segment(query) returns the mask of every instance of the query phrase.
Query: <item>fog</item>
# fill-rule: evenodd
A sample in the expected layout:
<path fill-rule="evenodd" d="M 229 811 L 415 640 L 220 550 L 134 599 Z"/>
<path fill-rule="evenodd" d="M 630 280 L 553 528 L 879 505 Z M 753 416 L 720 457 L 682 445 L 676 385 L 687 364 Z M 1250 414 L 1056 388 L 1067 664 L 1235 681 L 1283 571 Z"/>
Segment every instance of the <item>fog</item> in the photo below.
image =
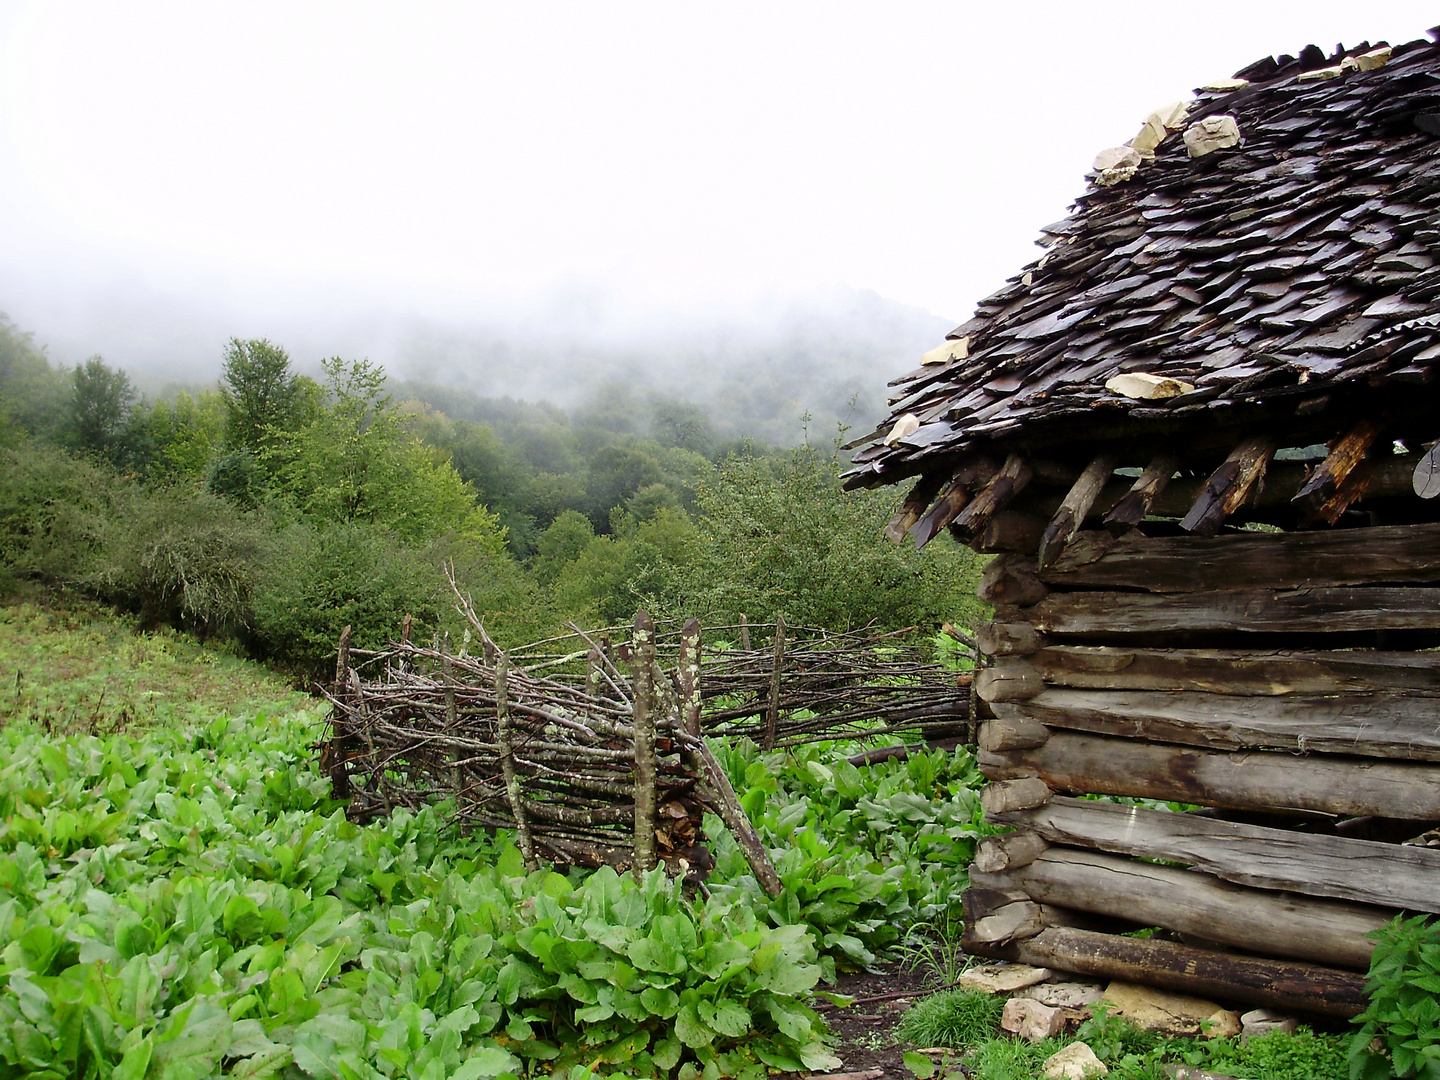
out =
<path fill-rule="evenodd" d="M 883 400 L 884 385 L 1031 257 L 1039 227 L 1062 216 L 1095 152 L 1131 138 L 1146 112 L 1267 54 L 1424 35 L 1429 4 L 1219 3 L 1181 9 L 1134 3 L 597 5 L 95 4 L 0 3 L 0 309 L 66 364 L 99 353 L 150 389 L 214 379 L 228 337 L 270 337 L 311 370 L 324 355 L 369 355 L 399 375 L 503 394 L 571 401 L 598 378 L 634 378 L 698 400 L 769 396 L 775 409 L 834 411 L 856 391 L 865 409 Z"/>

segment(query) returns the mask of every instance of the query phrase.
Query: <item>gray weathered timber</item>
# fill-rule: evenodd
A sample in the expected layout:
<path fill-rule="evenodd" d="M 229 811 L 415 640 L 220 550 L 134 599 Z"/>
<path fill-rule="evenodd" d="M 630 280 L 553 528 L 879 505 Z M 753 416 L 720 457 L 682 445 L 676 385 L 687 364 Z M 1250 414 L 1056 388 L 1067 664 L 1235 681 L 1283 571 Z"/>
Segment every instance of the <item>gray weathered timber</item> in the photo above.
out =
<path fill-rule="evenodd" d="M 985 873 L 995 873 L 1024 866 L 1031 862 L 1050 846 L 1036 831 L 1022 830 L 1016 832 L 982 838 L 977 845 L 976 855 L 972 865 L 973 869 Z M 996 821 L 1035 812 L 1032 810 L 997 816 Z"/>
<path fill-rule="evenodd" d="M 1430 629 L 1440 627 L 1440 588 L 1374 586 L 1370 587 L 1328 587 L 1282 590 L 1260 589 L 1192 594 L 1146 594 L 1106 591 L 1053 593 L 1029 609 L 1009 609 L 1017 620 L 1025 620 L 1046 635 L 1149 634 L 1208 632 L 1276 633 L 1289 632 L 1337 632 L 1394 629 Z"/>
<path fill-rule="evenodd" d="M 1032 778 L 1020 778 L 1010 781 L 988 784 L 980 791 L 981 806 L 987 814 L 999 814 L 1016 810 L 1029 809 L 1042 804 L 1052 797 L 1051 790 L 1042 781 Z"/>
<path fill-rule="evenodd" d="M 1067 646 L 1051 645 L 1026 658 L 1048 685 L 1097 689 L 1196 691 L 1236 695 L 1349 694 L 1401 691 L 1440 695 L 1440 652 L 1423 652 L 1239 650 L 1227 649 L 1149 649 L 1106 646 Z"/>
<path fill-rule="evenodd" d="M 998 719 L 1037 722 L 1047 726 L 1163 742 L 1236 750 L 1260 749 L 1349 755 L 1394 760 L 1440 761 L 1440 700 L 1399 694 L 1252 696 L 1141 690 L 1084 690 L 1059 688 L 1046 690 L 1027 700 L 988 697 Z"/>
<path fill-rule="evenodd" d="M 1054 926 L 1025 941 L 975 950 L 983 955 L 1109 979 L 1155 985 L 1185 993 L 1342 1017 L 1357 1015 L 1366 1006 L 1364 975 L 1312 964 L 1235 955 L 1153 939 L 1141 939 Z"/>
<path fill-rule="evenodd" d="M 1059 558 L 1076 535 L 1112 473 L 1115 465 L 1114 455 L 1102 452 L 1094 458 L 1071 487 L 1041 538 L 1038 555 L 1038 566 L 1042 568 L 1049 565 Z"/>
<path fill-rule="evenodd" d="M 1052 847 L 1027 864 L 996 873 L 972 872 L 974 884 L 1022 888 L 1035 901 L 1058 904 L 1196 936 L 1263 955 L 1304 960 L 1366 972 L 1375 944 L 1365 936 L 1395 916 L 1391 909 L 1244 887 L 1201 873 L 1143 862 L 1117 855 Z"/>
<path fill-rule="evenodd" d="M 1024 655 L 1038 651 L 1045 643 L 1044 639 L 1031 624 L 1024 622 L 993 621 L 981 625 L 977 630 L 977 642 L 981 651 L 989 656 Z"/>
<path fill-rule="evenodd" d="M 1187 863 L 1225 880 L 1261 889 L 1283 890 L 1402 909 L 1440 913 L 1440 849 L 1305 833 L 1091 800 L 1057 797 L 1043 807 L 997 815 L 995 822 L 1027 830 L 1011 836 L 1039 836 L 1046 841 L 1140 857 Z M 996 870 L 1013 865 L 1006 846 L 989 857 Z M 1034 842 L 1027 841 L 1017 846 L 1033 850 Z"/>
<path fill-rule="evenodd" d="M 1069 587 L 1125 587 L 1157 592 L 1188 593 L 1244 589 L 1440 582 L 1440 524 L 1430 524 L 1276 533 L 1246 533 L 1212 537 L 1145 537 L 1133 532 L 1117 538 L 1102 530 L 1082 531 L 1053 565 L 1039 570 L 1042 581 Z"/>
<path fill-rule="evenodd" d="M 1002 555 L 992 560 L 986 568 L 977 591 L 979 598 L 990 604 L 1008 604 L 1020 606 L 1029 606 L 1044 598 L 1051 590 L 1038 578 L 1033 558 L 1025 555 Z"/>
<path fill-rule="evenodd" d="M 1017 721 L 992 718 L 982 723 L 979 728 L 978 745 L 984 751 L 1001 751 L 1039 747 L 1051 737 L 1051 730 L 1038 722 L 1022 720 Z"/>
<path fill-rule="evenodd" d="M 1010 660 L 980 670 L 975 677 L 975 685 L 978 695 L 987 702 L 1027 700 L 1041 694 L 1045 689 L 1043 678 L 1039 670 L 1021 660 Z"/>
<path fill-rule="evenodd" d="M 1218 531 L 1225 519 L 1238 510 L 1253 488 L 1261 483 L 1277 447 L 1273 437 L 1266 435 L 1251 435 L 1241 441 L 1205 484 L 1194 505 L 1181 521 L 1181 528 L 1202 536 L 1212 536 Z"/>
<path fill-rule="evenodd" d="M 1377 761 L 1320 755 L 1298 756 L 1262 751 L 1236 753 L 1151 743 L 1057 730 L 1042 747 L 982 755 L 981 770 L 991 780 L 1037 777 L 1054 791 L 1136 796 L 1229 808 L 1282 813 L 1289 810 L 1422 821 L 1440 820 L 1440 767 L 1429 763 Z"/>

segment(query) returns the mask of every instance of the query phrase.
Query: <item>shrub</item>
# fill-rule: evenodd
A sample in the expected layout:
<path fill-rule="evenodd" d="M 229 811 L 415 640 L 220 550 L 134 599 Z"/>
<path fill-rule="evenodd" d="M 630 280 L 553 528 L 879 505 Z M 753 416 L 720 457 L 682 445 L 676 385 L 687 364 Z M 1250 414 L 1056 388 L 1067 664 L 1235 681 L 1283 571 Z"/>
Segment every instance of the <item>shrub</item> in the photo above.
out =
<path fill-rule="evenodd" d="M 263 649 L 279 662 L 315 678 L 329 671 L 340 632 L 350 624 L 354 645 L 373 648 L 398 635 L 401 618 L 408 613 L 416 619 L 415 636 L 431 633 L 439 622 L 441 606 L 440 576 L 419 553 L 405 547 L 386 531 L 371 526 L 342 524 L 319 529 L 299 523 L 281 532 L 276 555 L 255 594 L 253 627 Z"/>
<path fill-rule="evenodd" d="M 0 562 L 11 577 L 32 579 L 51 586 L 75 585 L 82 578 L 103 541 L 105 520 L 114 496 L 134 486 L 102 463 L 77 459 L 55 447 L 32 443 L 0 451 Z"/>
<path fill-rule="evenodd" d="M 245 515 L 220 497 L 187 487 L 147 488 L 136 486 L 128 488 L 101 525 L 102 543 L 83 582 L 115 606 L 137 612 L 149 625 L 166 624 L 185 627 L 204 634 L 240 630 L 249 625 L 254 591 L 274 546 L 270 531 L 252 515 Z"/>

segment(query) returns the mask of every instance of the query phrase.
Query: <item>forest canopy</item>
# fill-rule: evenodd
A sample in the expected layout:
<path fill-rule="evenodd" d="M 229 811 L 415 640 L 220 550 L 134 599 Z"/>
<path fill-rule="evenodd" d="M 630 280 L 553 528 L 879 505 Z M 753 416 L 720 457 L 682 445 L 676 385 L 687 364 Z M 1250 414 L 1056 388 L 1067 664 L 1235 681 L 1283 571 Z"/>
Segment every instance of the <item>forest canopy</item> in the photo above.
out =
<path fill-rule="evenodd" d="M 266 340 L 232 340 L 224 347 L 220 383 L 147 400 L 126 374 L 97 356 L 74 368 L 53 365 L 29 335 L 0 318 L 0 590 L 49 589 L 89 595 L 145 619 L 231 639 L 241 648 L 301 673 L 323 672 L 342 627 L 350 624 L 356 645 L 379 645 L 408 613 L 419 635 L 461 634 L 442 568 L 452 564 L 497 641 L 513 644 L 545 635 L 573 620 L 589 627 L 626 621 L 640 605 L 658 616 L 697 616 L 710 624 L 774 620 L 839 630 L 865 625 L 926 630 L 975 618 L 976 558 L 945 537 L 921 553 L 881 537 L 898 493 L 841 491 L 838 440 L 810 439 L 793 448 L 719 440 L 704 408 L 624 381 L 607 383 L 574 409 L 393 380 L 368 360 L 325 359 L 317 380 L 299 372 L 282 346 Z"/>

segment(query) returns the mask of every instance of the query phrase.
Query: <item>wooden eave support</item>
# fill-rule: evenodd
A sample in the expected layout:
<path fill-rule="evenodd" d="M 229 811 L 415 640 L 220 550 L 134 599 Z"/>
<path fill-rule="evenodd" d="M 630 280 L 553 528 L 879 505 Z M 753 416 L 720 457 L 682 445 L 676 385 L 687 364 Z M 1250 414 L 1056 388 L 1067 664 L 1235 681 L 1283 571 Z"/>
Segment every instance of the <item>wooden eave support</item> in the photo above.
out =
<path fill-rule="evenodd" d="M 920 477 L 913 486 L 900 508 L 885 528 L 885 536 L 896 544 L 900 543 L 908 531 L 919 521 L 945 482 L 943 473 L 932 473 Z"/>
<path fill-rule="evenodd" d="M 962 535 L 971 536 L 983 531 L 994 514 L 1001 510 L 1025 489 L 1034 474 L 1025 456 L 1012 453 L 982 491 L 953 519 L 952 528 Z"/>
<path fill-rule="evenodd" d="M 991 483 L 997 471 L 993 461 L 985 456 L 966 462 L 956 469 L 932 506 L 926 511 L 920 506 L 915 519 L 906 529 L 914 537 L 917 548 L 922 548 L 970 505 L 974 491 Z M 907 509 L 910 505 L 909 500 L 887 529 L 887 537 L 896 538 L 888 531 L 909 516 Z"/>
<path fill-rule="evenodd" d="M 1103 519 L 1103 524 L 1112 535 L 1118 537 L 1131 530 L 1150 513 L 1156 499 L 1172 479 L 1180 463 L 1176 456 L 1162 453 L 1153 458 L 1127 494 L 1120 499 Z"/>
<path fill-rule="evenodd" d="M 1225 519 L 1239 509 L 1250 492 L 1262 479 L 1277 447 L 1273 440 L 1262 435 L 1242 441 L 1207 481 L 1194 504 L 1181 523 L 1182 529 L 1203 536 L 1213 536 L 1218 532 Z"/>
<path fill-rule="evenodd" d="M 1366 418 L 1345 435 L 1331 444 L 1329 455 L 1314 471 L 1292 500 L 1304 510 L 1304 523 L 1322 522 L 1333 525 L 1351 504 L 1361 498 L 1369 486 L 1370 470 L 1367 459 L 1383 428 L 1381 421 Z"/>
<path fill-rule="evenodd" d="M 1096 456 L 1082 472 L 1068 492 L 1043 533 L 1039 548 L 1038 567 L 1043 570 L 1054 562 L 1074 538 L 1114 470 L 1114 459 L 1111 455 L 1103 453 Z"/>

